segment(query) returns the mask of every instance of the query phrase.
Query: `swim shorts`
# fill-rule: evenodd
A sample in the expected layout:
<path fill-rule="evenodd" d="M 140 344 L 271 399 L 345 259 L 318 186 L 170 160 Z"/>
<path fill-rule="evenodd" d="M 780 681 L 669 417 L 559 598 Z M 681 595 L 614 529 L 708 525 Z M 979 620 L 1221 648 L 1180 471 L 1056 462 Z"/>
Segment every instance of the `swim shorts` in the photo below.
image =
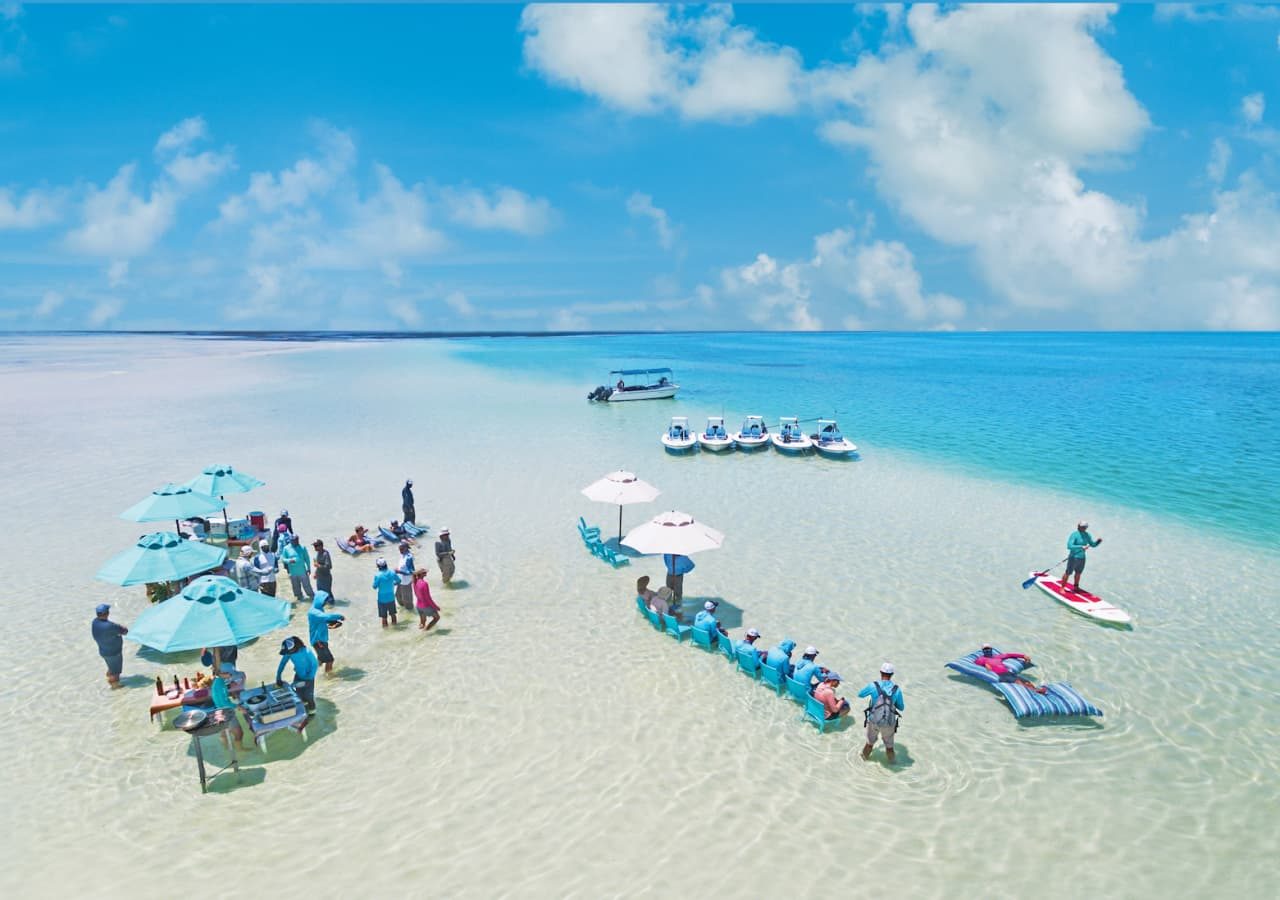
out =
<path fill-rule="evenodd" d="M 334 658 L 330 650 L 327 642 L 316 642 L 313 646 L 319 663 L 325 664 L 334 662 Z"/>
<path fill-rule="evenodd" d="M 394 601 L 385 603 L 381 602 L 378 602 L 378 613 L 380 617 L 394 616 L 396 613 L 396 605 Z"/>
<path fill-rule="evenodd" d="M 1085 567 L 1086 557 L 1082 555 L 1078 557 L 1070 557 L 1067 561 L 1065 576 L 1082 573 Z"/>
<path fill-rule="evenodd" d="M 895 730 L 894 726 L 888 725 L 867 724 L 867 730 L 866 741 L 868 745 L 874 746 L 878 738 L 883 739 L 886 749 L 894 749 L 894 738 Z"/>
<path fill-rule="evenodd" d="M 102 656 L 107 666 L 107 670 L 110 675 L 117 676 L 121 674 L 123 665 L 123 653 L 107 655 Z"/>

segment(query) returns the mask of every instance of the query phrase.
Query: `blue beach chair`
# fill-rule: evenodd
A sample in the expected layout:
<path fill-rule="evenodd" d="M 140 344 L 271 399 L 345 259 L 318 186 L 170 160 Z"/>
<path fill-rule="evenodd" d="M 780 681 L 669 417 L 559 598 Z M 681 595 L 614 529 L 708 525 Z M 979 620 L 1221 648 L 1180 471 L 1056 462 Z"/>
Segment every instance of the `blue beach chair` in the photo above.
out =
<path fill-rule="evenodd" d="M 652 610 L 646 609 L 645 613 L 650 623 L 655 629 L 660 632 L 664 630 L 664 625 L 661 616 Z"/>
<path fill-rule="evenodd" d="M 738 668 L 752 678 L 759 678 L 761 666 L 758 654 L 754 649 L 747 647 L 738 647 L 735 652 L 736 661 Z"/>
<path fill-rule="evenodd" d="M 785 689 L 783 684 L 785 677 L 780 670 L 768 665 L 762 665 L 760 668 L 760 674 L 763 682 L 773 688 L 779 694 Z"/>
<path fill-rule="evenodd" d="M 711 632 L 705 629 L 695 628 L 691 632 L 691 636 L 694 644 L 709 652 L 713 650 Z"/>
<path fill-rule="evenodd" d="M 785 681 L 786 688 L 789 696 L 801 704 L 805 704 L 810 697 L 809 686 L 788 676 Z"/>
<path fill-rule="evenodd" d="M 693 630 L 691 626 L 681 625 L 674 616 L 669 615 L 665 615 L 661 617 L 667 633 L 678 641 L 682 641 L 685 636 Z"/>
<path fill-rule="evenodd" d="M 826 710 L 822 703 L 811 695 L 805 699 L 804 718 L 816 725 L 821 733 L 825 733 L 827 727 L 834 727 L 840 722 L 840 718 L 827 720 L 826 715 Z"/>
<path fill-rule="evenodd" d="M 722 636 L 718 645 L 721 653 L 729 660 L 731 664 L 736 662 L 736 655 L 733 641 L 728 636 Z"/>

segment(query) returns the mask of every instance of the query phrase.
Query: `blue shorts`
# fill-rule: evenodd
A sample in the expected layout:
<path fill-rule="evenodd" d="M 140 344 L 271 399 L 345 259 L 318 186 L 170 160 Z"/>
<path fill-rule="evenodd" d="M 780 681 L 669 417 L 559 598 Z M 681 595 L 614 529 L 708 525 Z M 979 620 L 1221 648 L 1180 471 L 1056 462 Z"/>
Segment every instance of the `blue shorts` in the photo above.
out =
<path fill-rule="evenodd" d="M 108 674 L 115 676 L 121 675 L 123 664 L 123 653 L 108 655 L 101 655 L 106 663 Z"/>
<path fill-rule="evenodd" d="M 396 602 L 386 602 L 386 603 L 379 601 L 377 605 L 378 607 L 378 613 L 380 617 L 396 616 Z"/>
<path fill-rule="evenodd" d="M 1078 574 L 1083 572 L 1086 561 L 1086 557 L 1082 555 L 1078 557 L 1070 557 L 1067 561 L 1066 571 L 1064 577 L 1074 574 Z"/>

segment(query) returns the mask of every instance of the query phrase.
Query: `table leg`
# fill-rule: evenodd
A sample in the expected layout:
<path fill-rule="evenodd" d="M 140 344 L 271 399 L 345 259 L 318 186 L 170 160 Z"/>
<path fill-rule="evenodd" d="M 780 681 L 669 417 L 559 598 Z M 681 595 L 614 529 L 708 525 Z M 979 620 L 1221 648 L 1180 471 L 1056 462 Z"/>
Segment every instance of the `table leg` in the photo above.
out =
<path fill-rule="evenodd" d="M 196 735 L 191 735 L 195 748 L 199 775 L 202 793 L 207 793 L 206 777 L 206 773 L 200 740 Z"/>

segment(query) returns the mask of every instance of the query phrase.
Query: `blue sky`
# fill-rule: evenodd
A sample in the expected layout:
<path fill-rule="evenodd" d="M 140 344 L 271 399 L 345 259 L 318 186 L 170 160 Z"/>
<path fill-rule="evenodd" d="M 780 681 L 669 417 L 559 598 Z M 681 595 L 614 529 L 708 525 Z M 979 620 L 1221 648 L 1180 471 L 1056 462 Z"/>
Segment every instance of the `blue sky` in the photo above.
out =
<path fill-rule="evenodd" d="M 154 328 L 450 330 L 637 329 L 1280 329 L 1280 6 L 585 6 L 60 6 L 0 2 L 0 329 Z"/>

